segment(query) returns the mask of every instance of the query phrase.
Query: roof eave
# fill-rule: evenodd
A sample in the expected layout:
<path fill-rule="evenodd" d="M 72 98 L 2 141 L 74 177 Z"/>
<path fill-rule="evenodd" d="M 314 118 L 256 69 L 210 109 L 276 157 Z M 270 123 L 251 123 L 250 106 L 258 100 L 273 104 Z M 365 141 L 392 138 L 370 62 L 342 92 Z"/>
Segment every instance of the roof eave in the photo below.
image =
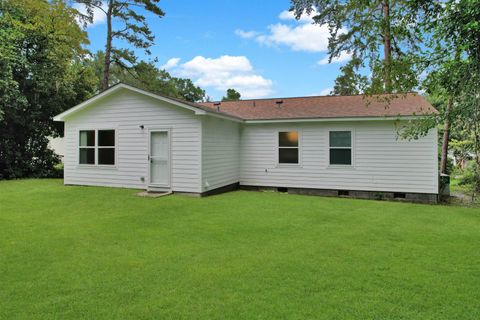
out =
<path fill-rule="evenodd" d="M 306 118 L 293 118 L 271 119 L 246 119 L 244 122 L 247 124 L 276 123 L 289 122 L 329 122 L 352 121 L 367 121 L 406 120 L 415 120 L 424 118 L 429 116 L 427 115 L 399 115 L 395 116 L 374 116 L 342 117 L 328 117 Z"/>

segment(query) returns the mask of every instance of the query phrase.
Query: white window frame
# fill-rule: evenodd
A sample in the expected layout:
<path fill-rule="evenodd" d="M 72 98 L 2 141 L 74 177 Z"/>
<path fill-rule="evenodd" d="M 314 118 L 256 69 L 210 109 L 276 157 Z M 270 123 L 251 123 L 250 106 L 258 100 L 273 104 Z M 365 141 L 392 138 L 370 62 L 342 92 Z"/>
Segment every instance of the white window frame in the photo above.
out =
<path fill-rule="evenodd" d="M 117 135 L 118 129 L 109 127 L 107 128 L 83 128 L 78 130 L 78 136 L 77 161 L 79 167 L 97 167 L 102 168 L 100 167 L 111 168 L 116 168 L 117 164 L 117 148 L 118 142 Z M 101 131 L 109 131 L 114 130 L 114 146 L 99 146 L 98 142 L 99 137 L 98 132 Z M 98 158 L 99 154 L 98 149 L 114 149 L 114 164 L 99 164 Z M 95 131 L 95 146 L 80 146 L 80 131 Z M 94 164 L 80 164 L 80 148 L 85 148 L 94 149 Z"/>
<path fill-rule="evenodd" d="M 78 140 L 77 138 L 78 144 L 78 154 L 77 159 L 79 167 L 80 166 L 94 166 L 96 163 L 96 153 L 95 148 L 97 136 L 96 135 L 96 131 L 93 129 L 82 129 L 78 131 Z M 85 163 L 80 163 L 80 151 L 83 149 L 93 149 L 94 151 L 94 162 L 93 164 Z M 93 131 L 94 133 L 94 145 L 92 146 L 80 146 L 81 132 Z"/>
<path fill-rule="evenodd" d="M 281 129 L 276 131 L 276 159 L 277 167 L 301 167 L 302 163 L 302 137 L 303 135 L 301 130 L 297 128 L 284 128 L 286 129 Z M 296 147 L 281 147 L 279 141 L 279 134 L 282 132 L 297 132 L 298 134 L 298 146 Z M 298 163 L 281 163 L 280 160 L 280 148 L 287 149 L 298 149 Z"/>
<path fill-rule="evenodd" d="M 328 166 L 334 168 L 352 168 L 354 167 L 355 159 L 355 133 L 354 129 L 350 128 L 332 128 L 328 130 L 327 142 L 328 144 Z M 333 132 L 343 132 L 346 131 L 350 132 L 351 143 L 351 147 L 331 147 L 330 144 L 330 133 Z M 349 164 L 331 164 L 330 153 L 331 148 L 332 149 L 342 149 L 351 150 L 351 163 Z"/>

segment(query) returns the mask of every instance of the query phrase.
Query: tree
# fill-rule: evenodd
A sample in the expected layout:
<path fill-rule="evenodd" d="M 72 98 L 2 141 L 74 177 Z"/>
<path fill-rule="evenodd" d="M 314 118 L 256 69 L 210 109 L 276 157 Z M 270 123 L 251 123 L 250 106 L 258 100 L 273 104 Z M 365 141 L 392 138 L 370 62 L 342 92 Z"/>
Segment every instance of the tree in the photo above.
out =
<path fill-rule="evenodd" d="M 352 59 L 344 66 L 340 67 L 341 74 L 336 78 L 333 91 L 333 94 L 338 95 L 356 95 L 361 93 L 361 89 L 367 81 L 367 77 L 363 76 L 359 74 L 355 71 L 359 62 L 358 59 Z"/>
<path fill-rule="evenodd" d="M 448 100 L 447 108 L 441 114 L 440 121 L 444 122 L 444 137 L 442 145 L 441 173 L 446 171 L 446 159 L 449 146 L 450 127 L 454 126 L 465 132 L 469 132 L 473 135 L 469 139 L 473 140 L 473 148 L 476 155 L 476 176 L 480 176 L 480 44 L 480 2 L 470 0 L 451 0 L 443 3 L 441 10 L 437 11 L 436 15 L 432 15 L 432 19 L 426 20 L 423 24 L 424 30 L 430 34 L 428 45 L 430 49 L 425 58 L 425 66 L 429 73 L 424 85 L 429 92 L 441 91 Z"/>
<path fill-rule="evenodd" d="M 440 121 L 444 122 L 441 163 L 440 171 L 445 172 L 451 126 L 462 126 L 469 131 L 475 132 L 473 141 L 476 149 L 477 169 L 480 177 L 480 36 L 480 6 L 477 0 L 452 0 L 442 1 L 420 0 L 415 1 L 405 0 L 394 1 L 390 0 L 365 1 L 359 0 L 343 1 L 333 0 L 292 0 L 293 8 L 298 19 L 304 13 L 314 13 L 315 23 L 328 25 L 330 30 L 329 47 L 330 60 L 345 52 L 349 52 L 353 59 L 359 59 L 360 63 L 342 68 L 342 74 L 336 82 L 339 91 L 345 88 L 350 91 L 358 86 L 358 80 L 355 76 L 355 72 L 368 65 L 371 75 L 362 91 L 370 93 L 407 91 L 417 87 L 419 75 L 423 73 L 429 74 L 422 85 L 429 94 L 443 95 L 445 103 L 437 117 L 412 122 L 412 126 L 403 132 L 403 136 L 418 137 Z"/>
<path fill-rule="evenodd" d="M 105 55 L 103 51 L 99 50 L 94 54 L 90 54 L 89 59 L 85 59 L 88 66 L 94 73 L 97 80 L 97 84 L 96 87 L 98 92 L 103 90 L 102 84 L 104 63 L 105 59 Z M 110 75 L 109 79 L 110 83 L 117 83 L 111 80 L 114 76 L 115 72 L 115 65 L 114 63 L 110 65 Z"/>
<path fill-rule="evenodd" d="M 173 77 L 165 70 L 160 70 L 152 63 L 142 61 L 127 69 L 115 67 L 113 75 L 116 82 L 122 82 L 145 90 L 164 95 L 193 102 L 203 101 L 205 97 L 205 91 L 199 87 L 194 85 L 190 79 L 186 79 Z"/>
<path fill-rule="evenodd" d="M 222 97 L 222 101 L 236 101 L 240 100 L 241 96 L 241 94 L 234 89 L 233 88 L 229 88 L 228 90 L 227 88 L 226 96 Z"/>
<path fill-rule="evenodd" d="M 167 71 L 158 69 L 153 62 L 141 61 L 126 69 L 121 67 L 112 62 L 110 74 L 110 82 L 114 84 L 120 82 L 134 86 L 141 89 L 192 102 L 196 102 L 205 100 L 205 91 L 196 85 L 189 79 L 177 78 L 170 75 Z M 99 80 L 102 77 L 101 66 L 104 56 L 103 51 L 98 51 L 88 63 L 94 70 Z"/>
<path fill-rule="evenodd" d="M 446 172 L 447 155 L 451 136 L 451 128 L 455 128 L 459 132 L 468 132 L 472 135 L 468 137 L 461 137 L 460 140 L 471 140 L 475 155 L 476 163 L 474 177 L 480 177 L 480 36 L 480 6 L 477 0 L 451 0 L 440 2 L 420 0 L 411 3 L 421 8 L 424 13 L 424 18 L 417 25 L 422 34 L 427 35 L 424 43 L 425 49 L 419 55 L 419 63 L 422 71 L 428 74 L 422 85 L 428 94 L 439 98 L 444 102 L 438 107 L 439 115 L 417 122 L 407 130 L 407 136 L 413 132 L 413 136 L 424 134 L 434 125 L 443 124 L 442 150 L 440 172 Z M 480 190 L 480 180 L 476 188 Z"/>
<path fill-rule="evenodd" d="M 447 69 L 451 79 L 453 74 L 459 85 L 449 93 L 452 100 L 453 113 L 463 129 L 472 133 L 472 137 L 476 158 L 475 176 L 480 178 L 480 35 L 480 5 L 479 1 L 463 0 L 458 1 L 451 1 L 445 5 L 445 13 L 443 17 L 435 27 L 435 38 L 447 44 L 449 52 L 436 43 L 436 52 L 438 53 L 435 58 L 443 58 L 443 62 L 440 66 Z M 477 181 L 476 187 L 476 191 L 480 191 L 480 181 Z"/>
<path fill-rule="evenodd" d="M 330 60 L 345 52 L 350 53 L 355 62 L 342 70 L 342 78 L 338 80 L 344 88 L 346 80 L 354 82 L 348 88 L 360 88 L 367 93 L 400 92 L 411 91 L 418 83 L 413 57 L 411 53 L 419 50 L 421 33 L 416 26 L 418 17 L 422 11 L 422 7 L 415 5 L 409 0 L 377 0 L 373 1 L 353 0 L 349 1 L 327 0 L 292 0 L 292 9 L 298 19 L 304 14 L 314 14 L 314 23 L 322 25 L 327 24 L 330 30 L 329 45 Z M 369 81 L 356 74 L 358 70 L 367 66 L 373 75 Z"/>
<path fill-rule="evenodd" d="M 53 116 L 88 98 L 93 93 L 95 80 L 93 72 L 84 65 L 82 59 L 86 51 L 81 47 L 88 41 L 85 33 L 76 24 L 76 12 L 70 8 L 61 0 L 2 0 L 0 4 L 0 159 L 0 179 L 7 179 L 48 175 L 53 166 L 58 160 L 53 151 L 49 150 L 47 137 L 59 133 L 58 128 L 52 121 Z"/>
<path fill-rule="evenodd" d="M 450 141 L 451 149 L 452 153 L 457 163 L 458 168 L 462 170 L 465 169 L 466 165 L 468 161 L 472 160 L 472 156 L 474 153 L 474 149 L 473 134 L 462 130 L 457 128 L 453 128 L 451 136 L 452 136 Z"/>
<path fill-rule="evenodd" d="M 150 54 L 149 48 L 154 44 L 154 36 L 147 24 L 145 16 L 138 12 L 144 11 L 152 13 L 158 17 L 163 17 L 164 13 L 157 4 L 161 0 L 77 0 L 77 2 L 85 5 L 87 9 L 87 15 L 83 17 L 87 20 L 93 21 L 93 9 L 99 10 L 106 15 L 107 33 L 106 38 L 104 64 L 103 68 L 102 89 L 104 90 L 109 87 L 110 67 L 113 62 L 119 67 L 125 69 L 136 63 L 137 58 L 132 50 L 124 49 L 118 47 L 113 44 L 115 39 L 121 40 L 126 42 L 135 48 L 144 49 L 147 54 Z M 113 21 L 116 21 L 114 28 Z"/>
<path fill-rule="evenodd" d="M 193 102 L 197 102 L 206 100 L 205 91 L 199 87 L 194 84 L 191 79 L 171 77 L 177 92 L 177 96 L 185 100 Z"/>

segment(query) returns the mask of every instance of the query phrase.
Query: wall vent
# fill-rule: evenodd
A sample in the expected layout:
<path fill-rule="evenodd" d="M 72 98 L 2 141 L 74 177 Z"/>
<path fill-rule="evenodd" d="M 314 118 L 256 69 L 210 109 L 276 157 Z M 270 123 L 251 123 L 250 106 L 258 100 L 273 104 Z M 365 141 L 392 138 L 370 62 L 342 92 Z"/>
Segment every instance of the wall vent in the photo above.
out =
<path fill-rule="evenodd" d="M 349 196 L 349 191 L 345 190 L 338 190 L 338 196 Z"/>

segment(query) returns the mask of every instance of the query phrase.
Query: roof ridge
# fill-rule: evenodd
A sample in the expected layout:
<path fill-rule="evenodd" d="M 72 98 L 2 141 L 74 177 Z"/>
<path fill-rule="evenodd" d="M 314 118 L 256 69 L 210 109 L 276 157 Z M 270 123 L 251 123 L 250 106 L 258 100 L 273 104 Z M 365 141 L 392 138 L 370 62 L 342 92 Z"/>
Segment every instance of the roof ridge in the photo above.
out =
<path fill-rule="evenodd" d="M 372 94 L 370 95 L 366 94 L 344 95 L 319 95 L 305 96 L 283 97 L 261 98 L 244 99 L 236 100 L 225 101 L 217 100 L 213 101 L 199 102 L 201 103 L 205 103 L 232 102 L 253 101 L 272 100 L 289 99 L 293 99 L 316 98 L 332 98 L 351 97 L 366 96 L 364 97 L 374 96 L 397 95 L 403 95 L 414 94 L 419 95 L 419 93 L 414 91 L 408 91 L 410 92 L 388 93 Z"/>

